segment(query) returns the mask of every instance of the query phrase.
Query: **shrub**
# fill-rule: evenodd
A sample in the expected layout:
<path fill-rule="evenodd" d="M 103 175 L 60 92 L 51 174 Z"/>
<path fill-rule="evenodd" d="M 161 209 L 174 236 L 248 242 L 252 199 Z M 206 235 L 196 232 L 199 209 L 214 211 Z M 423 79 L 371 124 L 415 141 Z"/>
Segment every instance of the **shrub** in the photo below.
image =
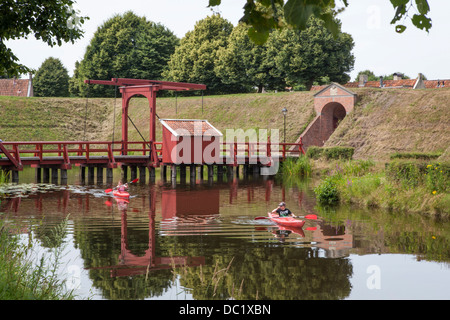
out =
<path fill-rule="evenodd" d="M 306 156 L 312 159 L 317 159 L 323 156 L 327 160 L 337 160 L 341 159 L 346 160 L 351 160 L 353 156 L 354 152 L 354 148 L 348 147 L 327 147 L 323 148 L 319 147 L 309 147 L 306 152 Z"/>
<path fill-rule="evenodd" d="M 311 146 L 310 148 L 309 146 L 306 152 L 306 156 L 311 159 L 317 159 L 321 157 L 322 155 L 323 148 L 314 146 Z"/>
<path fill-rule="evenodd" d="M 309 160 L 306 156 L 301 156 L 298 158 L 288 158 L 284 161 L 283 166 L 283 175 L 292 176 L 307 176 L 311 174 L 311 166 Z"/>
<path fill-rule="evenodd" d="M 330 148 L 324 148 L 324 154 L 326 159 L 329 160 L 333 159 L 338 160 L 338 159 L 351 160 L 353 156 L 354 152 L 354 148 L 348 147 L 332 147 Z"/>
<path fill-rule="evenodd" d="M 439 158 L 441 155 L 441 153 L 421 153 L 415 152 L 417 153 L 395 153 L 390 156 L 391 161 L 392 160 L 399 159 L 410 159 L 427 160 L 431 160 Z"/>
<path fill-rule="evenodd" d="M 337 185 L 337 178 L 334 176 L 330 176 L 323 180 L 322 180 L 320 184 L 314 189 L 318 202 L 323 205 L 333 205 L 339 203 L 339 193 Z"/>

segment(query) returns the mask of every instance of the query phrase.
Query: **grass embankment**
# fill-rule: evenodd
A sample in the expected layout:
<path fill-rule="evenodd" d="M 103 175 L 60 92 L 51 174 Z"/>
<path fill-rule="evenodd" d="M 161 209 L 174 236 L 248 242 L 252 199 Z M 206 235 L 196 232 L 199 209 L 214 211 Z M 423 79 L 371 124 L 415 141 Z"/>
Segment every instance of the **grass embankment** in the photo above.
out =
<path fill-rule="evenodd" d="M 122 99 L 109 98 L 33 98 L 0 97 L 0 138 L 6 141 L 59 141 L 68 140 L 72 141 L 83 140 L 86 120 L 86 139 L 90 141 L 111 141 L 114 131 L 114 139 L 120 142 L 122 116 L 121 111 Z M 284 139 L 283 133 L 284 121 L 281 110 L 285 107 L 289 110 L 286 119 L 286 141 L 295 141 L 314 115 L 313 102 L 313 95 L 309 92 L 294 92 L 292 93 L 241 94 L 217 96 L 204 96 L 202 108 L 202 96 L 184 97 L 162 97 L 157 99 L 157 106 L 156 113 L 162 119 L 167 118 L 190 119 L 206 119 L 225 134 L 227 129 L 256 129 L 279 129 L 280 141 Z M 149 106 L 147 98 L 135 97 L 130 101 L 129 115 L 135 125 L 145 138 L 149 138 Z M 129 125 L 129 141 L 143 141 L 130 121 Z M 156 138 L 161 142 L 162 136 L 161 125 L 157 122 Z"/>
<path fill-rule="evenodd" d="M 315 191 L 318 202 L 322 206 L 342 204 L 355 204 L 360 206 L 387 209 L 393 211 L 450 217 L 450 163 L 440 160 L 440 154 L 428 153 L 393 154 L 389 162 L 376 162 L 372 160 L 353 160 L 348 148 L 330 148 L 327 152 L 317 152 L 314 147 L 308 151 L 306 156 L 301 158 L 297 161 L 288 162 L 283 168 L 283 175 L 315 175 L 317 179 L 314 179 Z M 297 168 L 308 168 L 303 171 Z"/>
<path fill-rule="evenodd" d="M 354 148 L 354 159 L 365 159 L 388 160 L 390 155 L 396 152 L 441 152 L 450 160 L 450 88 L 414 90 L 410 89 L 352 89 L 358 96 L 358 100 L 353 111 L 344 118 L 324 146 L 345 146 Z M 40 140 L 45 141 L 81 140 L 85 138 L 91 141 L 111 141 L 113 133 L 116 141 L 121 140 L 121 98 L 34 98 L 0 97 L 0 138 L 6 141 Z M 284 141 L 284 124 L 281 109 L 285 107 L 289 110 L 286 119 L 286 142 L 295 142 L 314 117 L 314 92 L 282 92 L 284 93 L 242 94 L 203 97 L 203 107 L 201 96 L 185 97 L 158 97 L 156 113 L 161 118 L 207 119 L 226 135 L 226 129 L 280 129 L 280 140 Z M 129 116 L 145 138 L 149 138 L 149 110 L 147 98 L 135 98 L 130 101 Z M 141 137 L 130 121 L 129 126 L 129 140 L 142 141 Z M 157 121 L 157 139 L 161 140 L 162 133 L 161 126 Z"/>
<path fill-rule="evenodd" d="M 429 153 L 438 152 L 447 154 L 447 160 L 450 160 L 450 87 L 443 89 L 423 89 L 419 90 L 405 89 L 353 89 L 358 95 L 358 101 L 353 111 L 344 118 L 330 138 L 324 145 L 328 147 L 337 146 L 354 147 L 356 159 L 372 159 L 388 161 L 391 154 L 399 152 L 404 153 L 408 152 Z"/>

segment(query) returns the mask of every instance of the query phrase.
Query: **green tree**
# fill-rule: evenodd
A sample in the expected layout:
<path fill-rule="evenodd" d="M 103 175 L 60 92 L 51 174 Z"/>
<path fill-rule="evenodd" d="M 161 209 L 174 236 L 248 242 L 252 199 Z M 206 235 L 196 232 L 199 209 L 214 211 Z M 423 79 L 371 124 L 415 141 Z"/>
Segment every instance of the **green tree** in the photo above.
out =
<path fill-rule="evenodd" d="M 32 70 L 19 62 L 19 60 L 12 50 L 5 45 L 4 41 L 26 38 L 30 35 L 34 35 L 37 40 L 41 40 L 52 47 L 56 45 L 61 46 L 63 42 L 73 42 L 82 37 L 83 33 L 80 27 L 88 17 L 82 17 L 72 8 L 73 0 L 2 0 L 0 3 L 0 74 L 11 77 L 30 72 Z"/>
<path fill-rule="evenodd" d="M 369 70 L 363 70 L 365 71 L 360 71 L 356 77 L 355 81 L 359 81 L 360 76 L 362 75 L 366 75 L 368 76 L 368 80 L 366 81 L 379 81 L 382 76 L 384 80 L 393 80 L 394 76 L 394 74 L 377 76 L 373 71 Z M 410 79 L 410 77 L 409 76 L 399 72 L 395 72 L 402 75 L 402 79 Z"/>
<path fill-rule="evenodd" d="M 171 81 L 201 83 L 207 85 L 207 93 L 223 93 L 240 91 L 243 87 L 239 84 L 238 86 L 222 82 L 221 78 L 216 75 L 215 69 L 218 59 L 218 55 L 221 48 L 226 48 L 228 44 L 228 39 L 233 29 L 233 25 L 219 15 L 215 14 L 195 23 L 194 30 L 187 32 L 185 36 L 181 39 L 180 46 L 177 47 L 168 64 L 168 68 L 164 75 L 165 79 Z"/>
<path fill-rule="evenodd" d="M 243 23 L 239 23 L 233 30 L 229 38 L 229 45 L 225 48 L 221 48 L 218 53 L 218 59 L 215 69 L 216 74 L 222 79 L 223 83 L 238 85 L 242 85 L 242 91 L 249 91 L 256 86 L 258 93 L 262 92 L 263 88 L 268 89 L 279 89 L 285 86 L 283 79 L 274 76 L 273 70 L 276 66 L 273 58 L 267 54 L 267 43 L 263 45 L 257 45 L 251 41 L 248 35 L 248 26 Z"/>
<path fill-rule="evenodd" d="M 69 77 L 67 69 L 63 65 L 61 61 L 57 58 L 49 57 L 44 61 L 40 67 L 36 72 L 33 82 L 35 96 L 42 97 L 65 97 L 69 95 Z"/>
<path fill-rule="evenodd" d="M 367 75 L 368 79 L 367 81 L 375 81 L 379 80 L 379 77 L 375 75 L 373 71 L 367 69 L 359 72 L 358 73 L 356 77 L 355 81 L 359 81 L 361 75 Z"/>
<path fill-rule="evenodd" d="M 349 34 L 340 32 L 340 27 L 337 35 L 333 35 L 326 27 L 324 22 L 319 19 L 312 17 L 309 22 L 305 30 L 291 29 L 285 29 L 272 33 L 269 39 L 269 56 L 273 57 L 277 66 L 276 71 L 285 81 L 288 86 L 304 85 L 308 91 L 314 83 L 320 81 L 324 78 L 341 83 L 346 83 L 350 78 L 348 74 L 353 69 L 355 58 L 351 52 L 354 46 L 353 38 Z M 335 23 L 340 25 L 339 20 Z"/>
<path fill-rule="evenodd" d="M 249 35 L 254 42 L 260 44 L 265 43 L 273 29 L 282 29 L 287 27 L 302 30 L 306 29 L 309 19 L 313 16 L 321 20 L 329 31 L 336 35 L 339 33 L 340 26 L 334 18 L 335 14 L 343 10 L 349 5 L 348 0 L 341 0 L 342 7 L 339 8 L 336 0 L 247 0 L 243 7 L 244 14 L 240 21 L 245 22 L 251 26 L 249 30 Z M 405 31 L 406 27 L 403 23 L 408 17 L 414 26 L 422 30 L 429 31 L 432 26 L 432 22 L 428 15 L 430 11 L 430 7 L 427 0 L 389 0 L 395 9 L 395 15 L 390 24 L 396 24 L 395 31 L 401 33 Z M 208 0 L 209 7 L 219 6 L 222 0 Z M 416 13 L 412 14 L 410 12 L 413 7 Z M 281 16 L 285 17 L 284 21 Z"/>
<path fill-rule="evenodd" d="M 177 37 L 169 30 L 160 24 L 149 21 L 144 17 L 140 17 L 132 12 L 127 12 L 122 15 L 115 15 L 99 27 L 86 50 L 84 57 L 74 72 L 78 78 L 72 80 L 71 93 L 85 95 L 86 91 L 85 79 L 102 80 L 109 80 L 113 78 L 135 78 L 161 80 L 161 74 L 179 41 Z M 89 92 L 89 96 L 114 96 L 114 88 L 109 86 L 92 85 Z"/>

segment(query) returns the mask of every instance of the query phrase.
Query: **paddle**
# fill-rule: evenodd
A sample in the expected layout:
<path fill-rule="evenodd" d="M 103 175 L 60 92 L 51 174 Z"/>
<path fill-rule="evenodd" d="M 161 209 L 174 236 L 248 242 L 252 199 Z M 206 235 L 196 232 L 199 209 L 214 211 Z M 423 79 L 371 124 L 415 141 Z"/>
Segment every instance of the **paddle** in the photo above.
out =
<path fill-rule="evenodd" d="M 310 215 L 302 216 L 298 216 L 295 218 L 301 218 L 299 219 L 305 218 L 303 219 L 317 220 L 317 215 L 313 214 L 308 214 Z M 255 220 L 268 219 L 270 218 L 268 217 L 256 217 Z"/>
<path fill-rule="evenodd" d="M 139 181 L 138 177 L 137 179 L 135 179 L 130 182 L 129 182 L 125 184 L 137 183 L 135 182 Z M 109 193 L 113 191 L 113 190 L 117 188 L 112 188 L 114 189 L 107 189 L 106 188 L 105 193 Z"/>

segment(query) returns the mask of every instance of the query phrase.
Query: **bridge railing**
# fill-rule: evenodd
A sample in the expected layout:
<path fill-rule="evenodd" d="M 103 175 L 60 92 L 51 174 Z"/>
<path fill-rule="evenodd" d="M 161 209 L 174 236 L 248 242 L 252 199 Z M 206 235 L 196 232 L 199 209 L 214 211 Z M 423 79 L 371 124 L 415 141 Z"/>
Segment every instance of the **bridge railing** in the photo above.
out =
<path fill-rule="evenodd" d="M 302 143 L 279 143 L 275 144 L 268 142 L 225 142 L 222 144 L 221 153 L 223 157 L 234 159 L 235 164 L 240 161 L 238 160 L 262 157 L 285 159 L 288 157 L 297 157 L 302 154 L 305 154 Z"/>
<path fill-rule="evenodd" d="M 52 164 L 56 161 L 62 162 L 64 166 L 69 166 L 74 159 L 82 158 L 87 163 L 96 157 L 107 157 L 109 165 L 114 165 L 116 162 L 116 157 L 123 155 L 134 156 L 149 156 L 154 150 L 154 158 L 161 159 L 163 146 L 162 142 L 155 142 L 153 151 L 150 144 L 146 142 L 96 141 L 37 141 L 27 142 L 19 141 L 17 142 L 0 142 L 0 166 L 12 166 L 19 170 L 23 167 L 22 160 L 26 160 L 30 163 L 48 164 Z M 231 158 L 234 164 L 238 163 L 239 158 L 247 157 L 247 159 L 265 156 L 275 158 L 284 159 L 289 156 L 297 156 L 304 152 L 302 147 L 302 143 L 281 143 L 273 144 L 268 141 L 267 143 L 255 142 L 247 142 L 243 143 L 235 142 L 231 143 L 223 142 L 221 146 L 221 156 Z"/>

